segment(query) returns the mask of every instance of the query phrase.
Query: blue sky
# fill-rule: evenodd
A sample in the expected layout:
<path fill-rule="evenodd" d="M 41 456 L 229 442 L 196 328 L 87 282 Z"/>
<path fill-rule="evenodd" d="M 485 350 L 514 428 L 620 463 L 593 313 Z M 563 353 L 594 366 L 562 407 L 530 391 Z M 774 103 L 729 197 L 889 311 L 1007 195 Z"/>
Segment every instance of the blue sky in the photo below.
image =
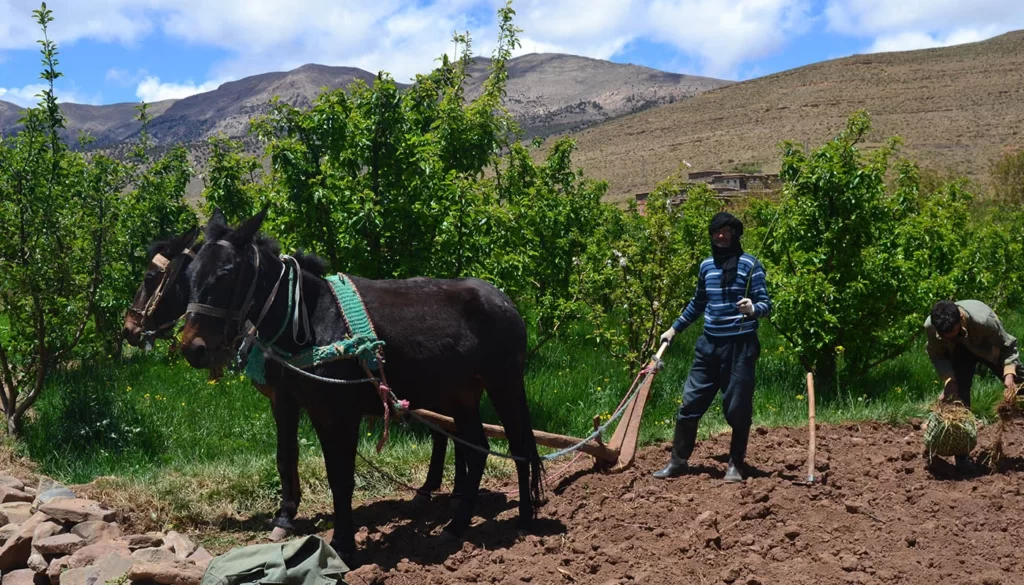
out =
<path fill-rule="evenodd" d="M 354 66 L 373 72 L 385 69 L 402 82 L 431 68 L 436 57 L 449 50 L 452 31 L 470 31 L 476 54 L 489 55 L 494 45 L 498 0 L 51 0 L 46 4 L 55 13 L 50 36 L 59 43 L 61 79 L 57 87 L 61 101 L 97 104 L 178 98 L 216 88 L 220 83 L 263 72 L 289 70 L 306 63 Z M 514 3 L 523 46 L 517 53 L 561 52 L 642 65 L 674 72 L 742 80 L 855 53 L 919 49 L 981 40 L 1024 27 L 1024 0 L 518 0 Z M 40 88 L 38 34 L 31 12 L 39 7 L 38 0 L 0 0 L 0 100 L 29 105 Z"/>

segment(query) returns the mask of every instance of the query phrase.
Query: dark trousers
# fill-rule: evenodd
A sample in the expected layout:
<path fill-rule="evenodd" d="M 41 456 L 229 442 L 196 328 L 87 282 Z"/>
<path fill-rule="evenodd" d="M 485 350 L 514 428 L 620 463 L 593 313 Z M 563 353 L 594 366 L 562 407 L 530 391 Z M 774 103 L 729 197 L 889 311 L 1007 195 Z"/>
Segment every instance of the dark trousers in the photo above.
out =
<path fill-rule="evenodd" d="M 752 421 L 755 368 L 761 349 L 757 332 L 733 337 L 713 337 L 703 333 L 696 342 L 695 357 L 683 390 L 683 402 L 677 413 L 677 420 L 699 420 L 705 413 L 720 390 L 723 394 L 723 409 L 726 420 L 733 429 L 748 429 Z"/>
<path fill-rule="evenodd" d="M 951 359 L 954 371 L 954 377 L 958 390 L 958 399 L 969 409 L 971 405 L 971 391 L 975 374 L 981 365 L 983 369 L 989 369 L 1001 382 L 1003 377 L 1001 371 L 992 365 L 982 360 L 961 345 L 957 344 Z"/>

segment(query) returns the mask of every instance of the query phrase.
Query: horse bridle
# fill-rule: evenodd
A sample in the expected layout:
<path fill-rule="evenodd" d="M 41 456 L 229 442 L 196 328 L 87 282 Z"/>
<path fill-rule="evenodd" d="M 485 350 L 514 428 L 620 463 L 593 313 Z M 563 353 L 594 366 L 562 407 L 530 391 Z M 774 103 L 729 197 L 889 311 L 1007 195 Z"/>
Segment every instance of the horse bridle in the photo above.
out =
<path fill-rule="evenodd" d="M 254 324 L 245 318 L 253 303 L 260 270 L 260 251 L 253 243 L 252 248 L 254 255 L 254 274 L 244 299 L 237 310 L 232 310 L 237 294 L 233 297 L 231 305 L 227 309 L 196 302 L 192 302 L 187 305 L 186 314 L 201 314 L 225 320 L 222 344 L 232 347 L 241 339 L 242 343 L 238 353 L 240 357 L 246 353 L 260 325 L 267 314 L 275 299 L 281 283 L 288 268 L 288 259 L 294 263 L 299 276 L 296 292 L 297 297 L 301 295 L 301 272 L 297 262 L 289 256 L 285 256 L 281 271 Z M 234 251 L 235 247 L 230 241 L 218 240 L 213 243 Z M 299 307 L 297 302 L 295 311 L 296 323 L 293 327 L 293 336 L 297 333 L 298 325 Z M 303 315 L 307 336 L 309 335 L 308 316 Z M 236 324 L 235 334 L 231 335 L 232 323 Z M 291 315 L 285 315 L 286 323 Z M 243 274 L 239 274 L 239 285 Z M 235 290 L 241 290 L 236 284 Z"/>
<path fill-rule="evenodd" d="M 197 239 L 196 235 L 184 252 L 170 260 L 161 254 L 157 253 L 151 261 L 159 270 L 161 277 L 156 289 L 145 305 L 140 311 L 134 304 L 128 308 L 128 312 L 138 318 L 140 326 L 144 326 L 146 322 L 155 311 L 167 290 L 176 280 L 187 257 L 195 259 L 196 255 L 194 248 Z M 155 338 L 166 331 L 171 329 L 180 321 L 179 317 L 160 324 L 151 330 L 144 330 L 140 339 Z M 144 289 L 145 281 L 140 285 L 140 289 Z"/>

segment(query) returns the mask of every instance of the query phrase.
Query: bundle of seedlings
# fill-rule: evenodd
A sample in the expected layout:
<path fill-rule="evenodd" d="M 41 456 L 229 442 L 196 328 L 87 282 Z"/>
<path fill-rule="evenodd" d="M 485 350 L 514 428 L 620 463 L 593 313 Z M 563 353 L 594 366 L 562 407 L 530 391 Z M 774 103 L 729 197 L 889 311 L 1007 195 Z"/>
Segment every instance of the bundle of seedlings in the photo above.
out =
<path fill-rule="evenodd" d="M 999 420 L 999 424 L 996 433 L 996 437 L 990 450 L 989 465 L 991 469 L 998 470 L 1000 464 L 1005 455 L 1003 441 L 1004 429 L 1010 424 L 1012 424 L 1012 419 L 1021 413 L 1021 406 L 1022 398 L 1016 397 L 1010 401 L 1005 399 L 996 406 L 996 413 Z M 1024 383 L 1017 387 L 1018 392 L 1024 387 Z"/>
<path fill-rule="evenodd" d="M 923 438 L 929 458 L 936 456 L 946 457 L 960 455 L 969 455 L 977 443 L 978 427 L 977 420 L 971 411 L 959 402 L 951 404 L 939 401 L 930 411 L 926 419 L 926 425 Z"/>

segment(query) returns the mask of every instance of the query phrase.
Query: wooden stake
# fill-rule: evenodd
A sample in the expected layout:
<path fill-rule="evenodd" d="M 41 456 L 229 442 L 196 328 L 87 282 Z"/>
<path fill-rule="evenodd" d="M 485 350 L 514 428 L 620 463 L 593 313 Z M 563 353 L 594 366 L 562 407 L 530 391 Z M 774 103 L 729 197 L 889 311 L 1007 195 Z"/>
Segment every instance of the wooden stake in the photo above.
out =
<path fill-rule="evenodd" d="M 815 472 L 815 441 L 816 437 L 815 433 L 816 429 L 815 416 L 815 404 L 813 374 L 809 372 L 807 374 L 807 398 L 808 402 L 809 434 L 808 473 L 807 483 L 812 484 L 816 481 Z"/>

